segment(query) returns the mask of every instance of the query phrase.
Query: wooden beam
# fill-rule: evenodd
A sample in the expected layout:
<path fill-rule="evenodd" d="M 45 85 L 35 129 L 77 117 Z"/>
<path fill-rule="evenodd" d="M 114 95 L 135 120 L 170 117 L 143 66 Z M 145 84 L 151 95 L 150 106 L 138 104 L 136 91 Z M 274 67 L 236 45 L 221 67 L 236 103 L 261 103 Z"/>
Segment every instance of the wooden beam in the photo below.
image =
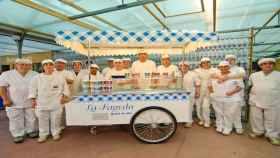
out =
<path fill-rule="evenodd" d="M 118 30 L 125 31 L 125 30 L 116 25 L 101 17 L 96 15 L 93 15 L 92 17 L 112 27 Z M 72 2 L 70 2 L 66 0 L 58 0 L 61 2 L 77 10 L 82 12 L 83 13 L 87 13 L 88 11 L 80 6 L 77 5 Z"/>
<path fill-rule="evenodd" d="M 72 20 L 65 15 L 49 8 L 42 6 L 33 2 L 29 0 L 11 0 L 13 1 L 20 4 L 30 8 L 34 9 L 38 11 L 49 15 L 57 18 L 66 22 L 68 22 L 76 25 L 90 30 L 93 31 L 99 30 L 100 29 L 95 26 L 78 20 Z"/>

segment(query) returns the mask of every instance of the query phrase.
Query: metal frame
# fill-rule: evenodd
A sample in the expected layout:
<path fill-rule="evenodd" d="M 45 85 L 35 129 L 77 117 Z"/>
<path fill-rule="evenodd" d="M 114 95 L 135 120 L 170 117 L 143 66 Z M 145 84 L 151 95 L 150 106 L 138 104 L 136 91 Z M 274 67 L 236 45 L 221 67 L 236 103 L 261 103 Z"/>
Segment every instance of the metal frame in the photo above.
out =
<path fill-rule="evenodd" d="M 179 14 L 169 15 L 165 14 L 164 12 L 160 7 L 160 6 L 155 3 L 152 3 L 153 5 L 164 18 L 170 18 L 180 16 L 195 14 L 201 13 L 205 11 L 204 2 L 203 0 L 200 0 L 201 4 L 201 10 L 199 11 L 188 12 Z"/>
<path fill-rule="evenodd" d="M 91 16 L 96 15 L 102 14 L 115 11 L 122 10 L 130 8 L 139 6 L 151 3 L 154 3 L 162 1 L 167 1 L 165 0 L 139 0 L 139 1 L 123 4 L 116 6 L 103 9 L 95 11 L 92 11 L 85 13 L 73 16 L 68 17 L 68 19 L 74 20 L 87 17 Z"/>

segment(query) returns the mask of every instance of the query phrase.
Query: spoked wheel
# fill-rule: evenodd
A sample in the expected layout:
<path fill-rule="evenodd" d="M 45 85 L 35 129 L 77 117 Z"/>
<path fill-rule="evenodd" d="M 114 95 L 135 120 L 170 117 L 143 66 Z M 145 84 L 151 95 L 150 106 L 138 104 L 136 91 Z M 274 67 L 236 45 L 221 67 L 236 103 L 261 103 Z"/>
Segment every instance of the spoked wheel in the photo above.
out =
<path fill-rule="evenodd" d="M 175 132 L 177 127 L 177 123 L 175 117 L 168 111 L 162 108 L 158 107 L 150 107 L 143 109 L 136 113 L 133 117 L 131 121 L 131 128 L 135 137 L 140 140 L 146 143 L 154 143 L 154 144 L 163 142 L 167 140 L 171 137 L 172 137 Z"/>

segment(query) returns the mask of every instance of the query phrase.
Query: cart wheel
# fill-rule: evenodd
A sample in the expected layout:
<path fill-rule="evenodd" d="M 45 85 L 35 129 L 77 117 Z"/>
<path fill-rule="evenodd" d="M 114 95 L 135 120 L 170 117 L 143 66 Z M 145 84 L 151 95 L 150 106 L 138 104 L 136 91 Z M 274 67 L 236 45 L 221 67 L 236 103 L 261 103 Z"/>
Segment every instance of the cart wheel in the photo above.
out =
<path fill-rule="evenodd" d="M 175 132 L 177 127 L 177 123 L 175 118 L 172 113 L 165 109 L 158 107 L 150 107 L 143 109 L 136 113 L 133 117 L 131 121 L 131 128 L 135 137 L 141 141 L 145 142 L 146 143 L 152 143 L 154 144 L 163 142 L 167 140 L 172 137 Z"/>

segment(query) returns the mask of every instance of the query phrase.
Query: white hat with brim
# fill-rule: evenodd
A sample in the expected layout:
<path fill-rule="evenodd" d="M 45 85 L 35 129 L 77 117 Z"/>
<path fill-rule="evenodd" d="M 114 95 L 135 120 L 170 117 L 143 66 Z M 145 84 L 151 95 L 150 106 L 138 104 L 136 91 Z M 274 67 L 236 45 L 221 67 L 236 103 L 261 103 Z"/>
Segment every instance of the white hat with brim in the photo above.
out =
<path fill-rule="evenodd" d="M 46 59 L 42 61 L 41 64 L 43 65 L 49 63 L 55 64 L 54 63 L 54 61 L 50 59 Z"/>
<path fill-rule="evenodd" d="M 184 65 L 188 65 L 190 64 L 186 61 L 182 61 L 178 63 L 179 66 Z"/>
<path fill-rule="evenodd" d="M 75 60 L 71 62 L 74 63 L 81 63 L 82 65 L 82 61 L 80 60 Z"/>
<path fill-rule="evenodd" d="M 107 58 L 107 61 L 114 61 L 114 58 Z"/>
<path fill-rule="evenodd" d="M 167 54 L 165 54 L 161 56 L 161 59 L 167 59 L 171 57 Z"/>
<path fill-rule="evenodd" d="M 56 58 L 55 63 L 60 62 L 65 63 L 63 64 L 67 64 L 67 61 L 64 59 L 57 59 Z"/>
<path fill-rule="evenodd" d="M 221 61 L 218 66 L 218 67 L 225 66 L 230 66 L 229 62 L 225 61 Z"/>
<path fill-rule="evenodd" d="M 200 63 L 205 62 L 210 62 L 211 60 L 211 59 L 207 57 L 203 57 L 200 61 Z"/>
<path fill-rule="evenodd" d="M 273 58 L 263 58 L 258 61 L 258 65 L 260 65 L 264 63 L 269 62 L 276 63 L 276 60 Z"/>
<path fill-rule="evenodd" d="M 91 63 L 90 68 L 95 68 L 99 69 L 99 66 L 96 64 L 92 64 Z"/>
<path fill-rule="evenodd" d="M 32 61 L 29 59 L 23 58 L 19 58 L 15 60 L 15 63 L 18 64 L 32 64 Z"/>
<path fill-rule="evenodd" d="M 129 58 L 124 58 L 121 60 L 126 61 L 131 61 L 131 59 Z"/>
<path fill-rule="evenodd" d="M 114 59 L 114 63 L 118 62 L 122 62 L 124 60 L 120 59 Z"/>
<path fill-rule="evenodd" d="M 228 54 L 230 55 L 226 55 L 225 57 L 226 61 L 228 59 L 236 59 L 236 56 L 232 54 Z"/>
<path fill-rule="evenodd" d="M 145 50 L 141 50 L 137 52 L 139 53 L 137 54 L 148 54 Z"/>

